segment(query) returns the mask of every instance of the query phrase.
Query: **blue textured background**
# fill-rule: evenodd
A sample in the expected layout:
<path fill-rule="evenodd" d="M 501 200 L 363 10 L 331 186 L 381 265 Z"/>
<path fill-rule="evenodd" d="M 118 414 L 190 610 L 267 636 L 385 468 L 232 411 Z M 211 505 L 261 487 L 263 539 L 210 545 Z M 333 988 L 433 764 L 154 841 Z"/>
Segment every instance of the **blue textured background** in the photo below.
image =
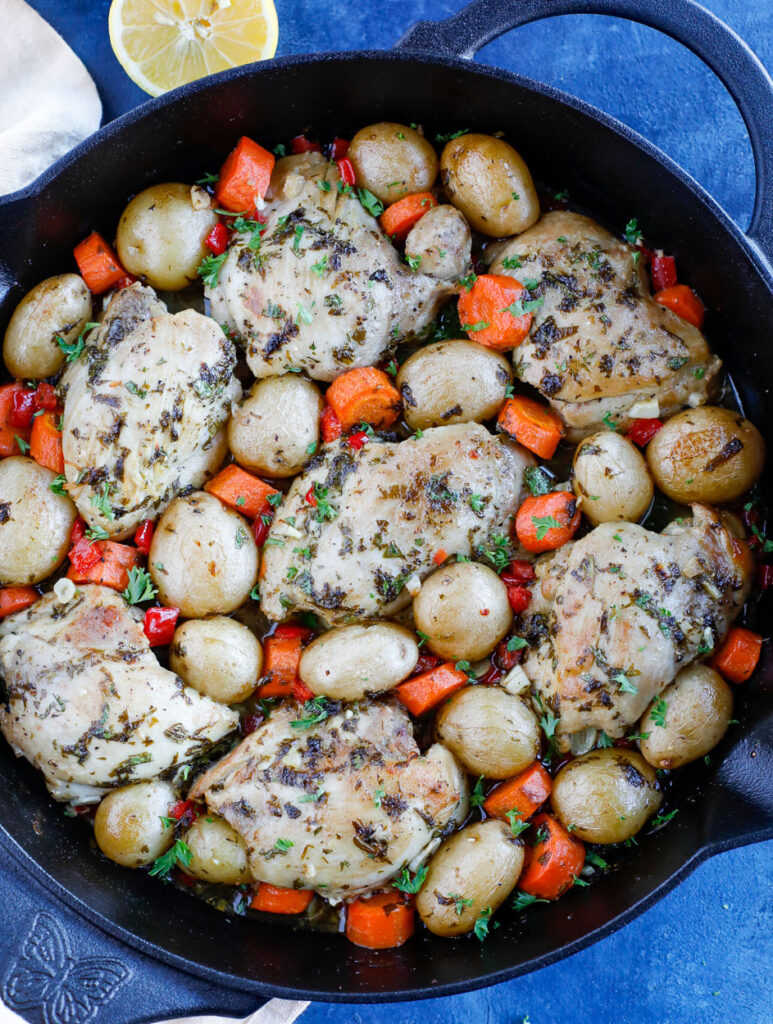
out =
<path fill-rule="evenodd" d="M 465 996 L 377 1007 L 349 1007 L 315 1004 L 303 1018 L 304 1024 L 393 1024 L 477 1022 L 519 1024 L 528 1016 L 530 1024 L 605 1024 L 616 1021 L 634 1024 L 771 1024 L 773 1015 L 773 842 L 720 855 L 700 868 L 686 882 L 633 924 L 576 956 L 523 979 Z M 528 26 L 485 47 L 479 59 L 553 84 L 612 113 L 666 151 L 701 182 L 744 227 L 752 207 L 753 171 L 747 132 L 724 89 L 692 54 L 652 30 L 608 18 L 571 16 Z M 379 0 L 378 4 L 354 0 L 277 0 L 280 30 L 278 54 L 388 46 L 419 18 L 441 18 L 462 8 L 463 0 Z M 68 40 L 95 76 L 104 102 L 106 121 L 141 102 L 145 95 L 128 80 L 112 56 L 107 39 L 107 0 L 33 0 L 33 4 Z M 745 37 L 769 68 L 773 68 L 773 0 L 706 0 L 706 5 Z M 0 964 L 26 933 L 32 911 L 41 905 L 41 893 L 9 865 L 6 880 L 15 894 L 13 915 L 0 936 Z M 165 1006 L 186 1009 L 186 976 L 140 961 L 134 980 L 139 1012 L 145 1020 L 150 1003 L 138 995 L 155 985 L 163 986 Z M 109 952 L 113 941 L 83 930 L 66 914 L 79 942 Z M 98 1024 L 113 1022 L 108 1008 L 97 1017 Z M 233 1009 L 248 1012 L 248 1001 Z"/>

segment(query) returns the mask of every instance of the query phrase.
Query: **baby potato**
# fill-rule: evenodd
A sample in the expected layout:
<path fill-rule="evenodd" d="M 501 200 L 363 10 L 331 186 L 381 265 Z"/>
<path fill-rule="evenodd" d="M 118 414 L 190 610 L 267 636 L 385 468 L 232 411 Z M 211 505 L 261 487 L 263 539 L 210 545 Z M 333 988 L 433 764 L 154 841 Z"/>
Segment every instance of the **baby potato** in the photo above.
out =
<path fill-rule="evenodd" d="M 368 189 L 384 204 L 392 203 L 407 195 L 431 190 L 438 172 L 438 160 L 433 146 L 416 130 L 405 125 L 391 122 L 380 122 L 361 129 L 353 136 L 347 154 L 355 171 L 358 186 Z"/>
<path fill-rule="evenodd" d="M 441 204 L 427 211 L 408 233 L 405 245 L 406 255 L 420 259 L 420 268 L 422 272 L 444 280 L 454 280 L 463 276 L 470 267 L 471 255 L 471 232 L 464 217 L 453 205 Z"/>
<path fill-rule="evenodd" d="M 424 883 L 416 898 L 416 907 L 424 923 L 434 934 L 451 937 L 471 931 L 484 910 L 496 911 L 513 889 L 523 868 L 524 850 L 523 843 L 514 838 L 508 825 L 494 818 L 469 825 L 446 840 L 431 859 Z"/>
<path fill-rule="evenodd" d="M 441 707 L 436 720 L 436 730 L 439 741 L 448 747 L 470 773 L 493 779 L 509 778 L 521 771 L 534 761 L 539 751 L 540 735 L 537 719 L 521 698 L 513 696 L 497 686 L 470 686 L 457 691 Z"/>
<path fill-rule="evenodd" d="M 174 182 L 150 186 L 133 198 L 122 213 L 118 226 L 116 240 L 117 251 L 122 264 L 128 272 L 140 278 L 157 290 L 180 290 L 198 278 L 197 268 L 208 252 L 204 240 L 217 222 L 217 216 L 210 207 L 197 208 L 193 205 L 190 185 Z"/>
<path fill-rule="evenodd" d="M 227 508 L 215 497 L 205 492 L 195 492 L 174 500 L 161 516 L 154 534 L 147 566 L 163 604 L 178 607 L 184 618 L 201 618 L 214 613 L 227 614 L 239 607 L 248 597 L 257 579 L 259 555 L 255 542 L 246 522 L 239 514 Z"/>
<path fill-rule="evenodd" d="M 373 622 L 366 624 L 355 624 L 333 629 L 321 635 L 305 648 L 300 659 L 299 674 L 302 681 L 317 695 L 324 695 L 336 700 L 356 701 L 366 695 L 391 689 L 408 676 L 415 666 L 419 655 L 418 645 L 413 634 L 403 627 L 391 622 Z"/>
<path fill-rule="evenodd" d="M 477 661 L 489 654 L 508 631 L 513 617 L 506 588 L 495 572 L 486 566 L 471 562 L 450 564 L 434 572 L 425 580 L 413 603 L 414 619 L 418 630 L 426 635 L 428 648 L 444 659 Z"/>
<path fill-rule="evenodd" d="M 656 768 L 671 770 L 703 757 L 716 746 L 725 734 L 733 712 L 733 697 L 730 687 L 714 669 L 705 664 L 693 664 L 680 671 L 674 681 L 661 692 L 659 701 L 666 704 L 664 724 L 660 726 L 661 716 L 657 715 L 657 723 L 652 716 L 652 704 L 642 719 L 639 731 L 648 736 L 640 741 L 641 752 L 647 761 Z"/>
<path fill-rule="evenodd" d="M 635 835 L 658 808 L 662 799 L 654 770 L 639 753 L 621 748 L 596 749 L 576 758 L 559 771 L 554 781 L 551 797 L 552 807 L 564 826 L 572 828 L 573 835 L 589 842 L 605 844 L 619 843 Z"/>
<path fill-rule="evenodd" d="M 214 883 L 236 885 L 252 881 L 252 875 L 248 868 L 246 847 L 242 838 L 224 819 L 213 814 L 208 814 L 195 820 L 181 837 L 193 854 L 190 863 L 184 867 L 185 873 L 195 878 Z"/>
<path fill-rule="evenodd" d="M 667 496 L 680 503 L 703 502 L 713 504 L 733 501 L 749 490 L 762 473 L 766 452 L 765 442 L 758 429 L 739 413 L 722 407 L 703 406 L 686 410 L 670 418 L 652 439 L 647 448 L 647 462 L 657 485 Z"/>
<path fill-rule="evenodd" d="M 316 384 L 297 374 L 290 373 L 258 380 L 241 406 L 234 411 L 228 427 L 229 446 L 237 462 L 249 470 L 275 477 L 288 477 L 297 474 L 309 457 L 309 447 L 318 443 L 320 434 L 319 421 L 324 403 Z"/>
<path fill-rule="evenodd" d="M 638 521 L 648 509 L 654 494 L 653 482 L 644 458 L 632 442 L 615 431 L 603 430 L 587 438 L 578 445 L 573 461 L 572 485 L 582 511 L 593 526 L 617 520 Z"/>
<path fill-rule="evenodd" d="M 176 628 L 169 654 L 170 668 L 182 678 L 184 682 L 214 700 L 226 704 L 238 703 L 247 699 L 254 690 L 261 673 L 263 659 L 261 646 L 249 627 L 223 615 L 209 618 L 188 620 Z"/>
<path fill-rule="evenodd" d="M 110 859 L 121 865 L 135 868 L 151 863 L 171 846 L 174 836 L 174 827 L 163 823 L 161 819 L 168 816 L 170 809 L 177 799 L 175 790 L 169 783 L 156 780 L 127 785 L 112 791 L 103 798 L 97 809 L 94 823 L 95 839 L 102 853 Z"/>
<path fill-rule="evenodd" d="M 92 304 L 90 291 L 80 276 L 69 273 L 47 278 L 31 289 L 15 308 L 5 332 L 3 344 L 3 360 L 9 372 L 18 379 L 33 380 L 50 377 L 58 373 L 65 361 L 65 355 L 56 339 L 60 336 L 66 344 L 73 344 L 92 316 Z"/>
<path fill-rule="evenodd" d="M 74 503 L 67 496 L 55 494 L 49 487 L 57 475 L 24 456 L 14 456 L 0 460 L 0 584 L 28 585 L 40 582 L 54 572 L 64 561 L 69 547 L 70 535 L 77 513 Z"/>
<path fill-rule="evenodd" d="M 461 211 L 474 229 L 489 237 L 503 237 L 523 232 L 537 221 L 540 215 L 540 206 L 533 180 L 526 163 L 514 148 L 503 140 L 482 134 L 468 133 L 447 143 L 441 155 L 441 182 L 451 203 Z"/>
<path fill-rule="evenodd" d="M 416 351 L 402 364 L 396 378 L 396 384 L 403 400 L 405 420 L 413 430 L 462 422 L 482 422 L 496 415 L 506 397 L 506 390 L 512 379 L 511 365 L 503 355 L 472 341 L 459 339 L 432 343 Z"/>

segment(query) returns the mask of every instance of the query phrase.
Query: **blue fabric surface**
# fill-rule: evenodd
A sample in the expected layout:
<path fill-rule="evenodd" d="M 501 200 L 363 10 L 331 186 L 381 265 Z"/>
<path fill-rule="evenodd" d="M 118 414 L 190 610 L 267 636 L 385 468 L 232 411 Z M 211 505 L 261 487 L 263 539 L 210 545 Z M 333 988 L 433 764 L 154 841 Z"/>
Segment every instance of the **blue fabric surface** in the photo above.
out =
<path fill-rule="evenodd" d="M 616 1020 L 631 1024 L 771 1024 L 773 1012 L 773 842 L 722 854 L 702 866 L 677 890 L 628 927 L 570 959 L 525 978 L 466 996 L 379 1007 L 313 1006 L 303 1018 L 309 1024 L 336 1022 L 391 1024 L 478 1022 L 548 1024 L 605 1024 Z M 609 18 L 572 16 L 528 26 L 485 47 L 479 59 L 540 79 L 588 101 L 617 116 L 666 151 L 702 183 L 743 227 L 751 212 L 754 176 L 748 139 L 741 120 L 725 90 L 691 54 L 654 31 Z M 463 0 L 382 0 L 377 4 L 344 0 L 335 5 L 316 0 L 277 0 L 280 30 L 278 54 L 390 46 L 416 19 L 439 19 L 463 7 Z M 144 100 L 144 94 L 128 80 L 112 55 L 107 36 L 106 0 L 33 0 L 33 4 L 68 40 L 94 75 L 104 102 L 106 121 Z M 773 67 L 773 0 L 705 0 L 707 6 L 739 32 L 769 67 Z"/>

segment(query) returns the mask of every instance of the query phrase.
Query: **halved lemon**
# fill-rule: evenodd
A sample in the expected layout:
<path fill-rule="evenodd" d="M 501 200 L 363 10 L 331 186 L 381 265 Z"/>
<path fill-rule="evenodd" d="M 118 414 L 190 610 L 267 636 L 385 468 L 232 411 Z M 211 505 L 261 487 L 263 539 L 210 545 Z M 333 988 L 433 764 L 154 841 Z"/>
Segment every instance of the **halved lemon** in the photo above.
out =
<path fill-rule="evenodd" d="M 116 58 L 133 81 L 153 96 L 213 73 L 272 57 L 277 49 L 278 23 L 273 0 L 113 0 L 109 14 L 109 37 Z"/>

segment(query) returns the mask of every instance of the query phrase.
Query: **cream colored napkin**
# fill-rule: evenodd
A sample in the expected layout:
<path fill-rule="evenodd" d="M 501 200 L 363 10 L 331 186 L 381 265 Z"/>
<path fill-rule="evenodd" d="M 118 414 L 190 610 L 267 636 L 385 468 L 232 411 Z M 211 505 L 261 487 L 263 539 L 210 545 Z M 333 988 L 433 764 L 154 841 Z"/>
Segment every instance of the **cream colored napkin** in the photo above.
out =
<path fill-rule="evenodd" d="M 3 54 L 0 64 L 0 194 L 16 191 L 33 181 L 50 165 L 99 127 L 101 116 L 101 102 L 94 83 L 83 64 L 54 29 L 23 0 L 0 0 L 0 22 L 2 26 Z"/>

